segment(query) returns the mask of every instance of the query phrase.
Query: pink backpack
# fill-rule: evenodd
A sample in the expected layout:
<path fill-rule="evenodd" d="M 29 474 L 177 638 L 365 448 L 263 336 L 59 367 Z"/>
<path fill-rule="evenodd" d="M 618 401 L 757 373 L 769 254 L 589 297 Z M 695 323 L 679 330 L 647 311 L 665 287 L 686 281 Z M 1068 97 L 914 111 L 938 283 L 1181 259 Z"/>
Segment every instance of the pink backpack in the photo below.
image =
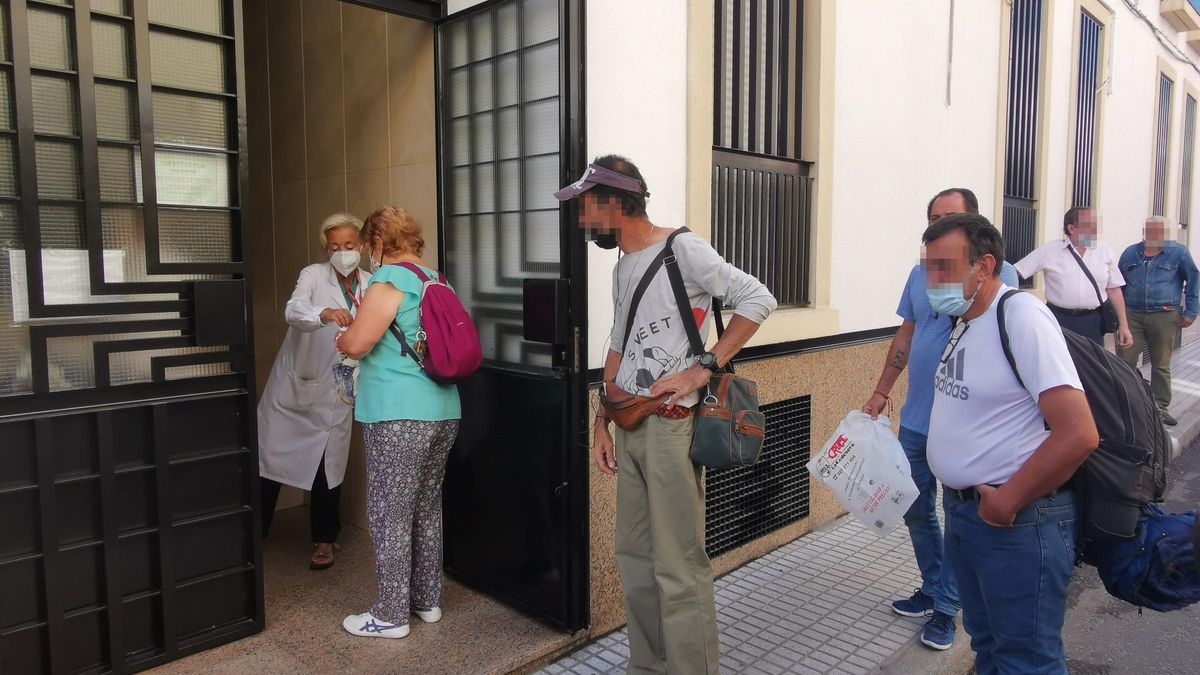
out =
<path fill-rule="evenodd" d="M 402 352 L 414 359 L 432 380 L 441 384 L 455 384 L 465 379 L 480 367 L 482 360 L 482 350 L 476 327 L 459 299 L 440 272 L 437 279 L 431 279 L 414 263 L 398 263 L 412 272 L 424 283 L 420 300 L 420 329 L 417 335 L 417 342 L 426 344 L 423 359 L 410 347 L 394 321 L 391 328 L 401 342 Z"/>

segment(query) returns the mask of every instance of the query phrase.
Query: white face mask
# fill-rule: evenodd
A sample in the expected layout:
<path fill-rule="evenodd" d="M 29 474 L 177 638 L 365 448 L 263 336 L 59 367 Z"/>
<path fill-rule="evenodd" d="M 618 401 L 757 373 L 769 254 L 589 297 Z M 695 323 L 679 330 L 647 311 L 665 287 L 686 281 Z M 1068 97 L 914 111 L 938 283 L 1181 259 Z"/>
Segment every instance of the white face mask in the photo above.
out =
<path fill-rule="evenodd" d="M 332 253 L 330 257 L 330 261 L 333 267 L 343 276 L 348 276 L 357 269 L 360 261 L 360 252 L 357 250 L 343 250 Z"/>
<path fill-rule="evenodd" d="M 372 275 L 378 272 L 382 267 L 381 261 L 376 261 L 372 255 L 368 255 L 368 270 Z"/>

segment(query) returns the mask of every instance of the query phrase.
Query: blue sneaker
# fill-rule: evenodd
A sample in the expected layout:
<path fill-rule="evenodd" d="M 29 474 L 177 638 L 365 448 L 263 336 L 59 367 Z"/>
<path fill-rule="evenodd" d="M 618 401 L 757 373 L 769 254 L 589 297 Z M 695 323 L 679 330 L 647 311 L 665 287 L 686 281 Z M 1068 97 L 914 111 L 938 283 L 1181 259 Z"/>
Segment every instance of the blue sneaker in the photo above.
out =
<path fill-rule="evenodd" d="M 956 620 L 954 616 L 942 612 L 934 611 L 932 616 L 925 625 L 921 638 L 921 642 L 928 647 L 938 650 L 947 650 L 952 646 L 956 633 Z"/>
<path fill-rule="evenodd" d="M 917 589 L 913 595 L 909 598 L 895 601 L 892 604 L 893 611 L 900 615 L 910 617 L 923 617 L 928 615 L 933 611 L 934 603 L 932 597 L 924 593 L 921 589 Z"/>
<path fill-rule="evenodd" d="M 357 636 L 387 638 L 395 639 L 407 636 L 411 630 L 409 624 L 395 624 L 378 619 L 369 612 L 347 616 L 343 622 L 343 626 L 346 631 Z"/>

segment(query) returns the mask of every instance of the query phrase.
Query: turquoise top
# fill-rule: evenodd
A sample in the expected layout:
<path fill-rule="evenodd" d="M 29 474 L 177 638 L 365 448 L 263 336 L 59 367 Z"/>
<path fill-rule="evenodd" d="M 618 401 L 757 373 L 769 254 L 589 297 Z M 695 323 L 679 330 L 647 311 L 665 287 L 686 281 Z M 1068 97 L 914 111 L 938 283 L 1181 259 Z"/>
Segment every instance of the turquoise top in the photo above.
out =
<path fill-rule="evenodd" d="M 388 329 L 368 354 L 361 359 L 354 419 L 363 423 L 397 420 L 439 421 L 461 418 L 461 405 L 456 385 L 441 385 L 431 380 L 413 359 L 402 354 L 398 338 Z M 396 265 L 385 265 L 369 279 L 368 286 L 378 283 L 388 283 L 406 294 L 397 314 L 397 322 L 410 344 L 414 342 L 420 323 L 419 307 L 423 284 L 413 272 Z M 422 267 L 432 279 L 437 273 Z"/>

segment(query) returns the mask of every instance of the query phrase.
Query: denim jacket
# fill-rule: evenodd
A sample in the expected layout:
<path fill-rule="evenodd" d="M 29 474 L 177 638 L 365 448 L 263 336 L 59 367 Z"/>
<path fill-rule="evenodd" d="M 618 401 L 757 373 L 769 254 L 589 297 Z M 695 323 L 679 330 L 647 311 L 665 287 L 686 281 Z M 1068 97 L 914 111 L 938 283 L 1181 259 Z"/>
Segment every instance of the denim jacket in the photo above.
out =
<path fill-rule="evenodd" d="M 1197 315 L 1200 275 L 1187 247 L 1174 242 L 1167 242 L 1159 253 L 1151 261 L 1146 261 L 1144 256 L 1145 246 L 1142 242 L 1127 248 L 1120 257 L 1119 268 L 1127 283 L 1123 290 L 1126 306 L 1129 311 L 1144 312 L 1161 311 L 1165 308 L 1179 310 L 1184 318 L 1195 319 Z"/>

